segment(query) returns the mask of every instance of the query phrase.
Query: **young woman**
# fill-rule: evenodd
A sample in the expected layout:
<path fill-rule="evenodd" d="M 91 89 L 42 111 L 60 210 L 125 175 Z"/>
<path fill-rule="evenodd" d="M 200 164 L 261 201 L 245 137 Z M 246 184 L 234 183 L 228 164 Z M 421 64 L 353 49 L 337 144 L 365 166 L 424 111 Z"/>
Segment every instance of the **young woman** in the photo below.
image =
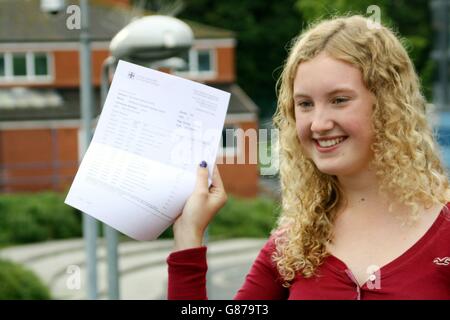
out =
<path fill-rule="evenodd" d="M 279 81 L 278 108 L 273 120 L 280 133 L 282 212 L 277 226 L 255 261 L 235 299 L 450 299 L 450 196 L 448 179 L 427 120 L 426 102 L 420 91 L 419 81 L 410 58 L 393 31 L 386 27 L 374 28 L 369 20 L 359 15 L 321 21 L 296 38 Z M 168 299 L 205 299 L 206 249 L 202 244 L 203 232 L 215 214 L 226 203 L 226 194 L 216 167 L 210 188 L 204 162 L 198 170 L 197 186 L 174 225 L 175 247 L 167 260 L 169 268 Z"/>

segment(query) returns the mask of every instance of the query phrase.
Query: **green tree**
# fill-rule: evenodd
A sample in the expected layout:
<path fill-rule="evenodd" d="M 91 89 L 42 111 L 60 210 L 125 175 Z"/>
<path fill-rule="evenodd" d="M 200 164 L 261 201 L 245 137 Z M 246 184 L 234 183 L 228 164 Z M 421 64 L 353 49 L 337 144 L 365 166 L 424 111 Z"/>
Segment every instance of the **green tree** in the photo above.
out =
<path fill-rule="evenodd" d="M 409 53 L 421 78 L 424 92 L 429 100 L 431 96 L 431 83 L 435 68 L 434 63 L 430 58 L 431 42 L 432 37 L 430 8 L 427 0 L 377 0 L 285 0 L 281 1 L 271 0 L 262 1 L 250 0 L 229 0 L 225 1 L 215 0 L 185 0 L 184 5 L 179 17 L 217 27 L 228 29 L 236 32 L 237 40 L 236 62 L 237 68 L 237 82 L 261 108 L 262 116 L 271 116 L 275 108 L 276 101 L 275 84 L 286 56 L 290 41 L 294 37 L 311 22 L 317 19 L 348 13 L 360 14 L 367 17 L 373 15 L 366 9 L 371 5 L 376 5 L 380 7 L 382 23 L 392 27 L 402 37 Z M 171 3 L 178 3 L 182 0 L 147 0 L 146 8 L 156 10 Z M 144 0 L 134 0 L 135 3 L 142 3 Z"/>
<path fill-rule="evenodd" d="M 402 37 L 407 50 L 421 79 L 424 94 L 430 101 L 431 97 L 432 80 L 435 69 L 435 63 L 430 57 L 430 52 L 432 48 L 432 38 L 431 15 L 428 1 L 424 0 L 398 0 L 394 1 L 388 0 L 379 0 L 375 2 L 372 0 L 360 0 L 356 2 L 352 0 L 297 0 L 296 7 L 302 14 L 308 23 L 318 19 L 349 13 L 358 14 L 368 17 L 372 16 L 373 12 L 367 12 L 367 8 L 372 5 L 377 5 L 380 9 L 381 22 L 391 27 L 398 35 Z"/>
<path fill-rule="evenodd" d="M 301 15 L 295 7 L 296 0 L 272 1 L 250 1 L 230 0 L 226 1 L 214 0 L 188 0 L 179 17 L 188 19 L 206 24 L 231 30 L 236 32 L 237 40 L 236 60 L 237 70 L 237 82 L 261 108 L 262 116 L 271 116 L 274 110 L 276 98 L 275 85 L 280 69 L 287 54 L 286 47 L 290 40 L 300 31 L 302 24 Z"/>

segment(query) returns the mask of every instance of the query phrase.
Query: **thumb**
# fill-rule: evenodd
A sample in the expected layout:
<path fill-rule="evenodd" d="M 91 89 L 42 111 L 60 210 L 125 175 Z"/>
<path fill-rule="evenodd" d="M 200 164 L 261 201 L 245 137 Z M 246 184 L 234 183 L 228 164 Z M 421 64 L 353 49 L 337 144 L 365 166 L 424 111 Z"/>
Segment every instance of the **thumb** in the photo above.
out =
<path fill-rule="evenodd" d="M 195 189 L 198 192 L 208 192 L 208 174 L 209 174 L 206 161 L 203 161 L 198 165 Z"/>

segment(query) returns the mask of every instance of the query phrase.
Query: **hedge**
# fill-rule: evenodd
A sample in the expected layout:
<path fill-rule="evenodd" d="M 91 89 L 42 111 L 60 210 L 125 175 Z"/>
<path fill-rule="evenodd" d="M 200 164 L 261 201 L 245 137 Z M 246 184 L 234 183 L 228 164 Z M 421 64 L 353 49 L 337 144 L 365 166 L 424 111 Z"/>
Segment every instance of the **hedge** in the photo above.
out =
<path fill-rule="evenodd" d="M 64 195 L 52 192 L 43 192 L 45 193 L 21 194 L 0 195 L 0 245 L 27 243 L 37 242 L 54 239 L 60 239 L 78 237 L 82 236 L 81 219 L 81 215 L 74 209 L 64 203 Z"/>
<path fill-rule="evenodd" d="M 268 237 L 275 224 L 280 211 L 279 203 L 269 198 L 258 197 L 251 199 L 239 198 L 232 196 L 228 196 L 228 200 L 226 204 L 217 214 L 213 219 L 208 229 L 208 234 L 211 239 L 214 240 L 238 237 L 247 237 L 264 238 Z M 159 238 L 173 238 L 172 228 L 168 228 Z"/>
<path fill-rule="evenodd" d="M 48 289 L 34 273 L 20 265 L 9 261 L 0 259 L 0 300 L 33 300 L 52 299 Z"/>
<path fill-rule="evenodd" d="M 73 208 L 64 203 L 64 195 L 53 192 L 46 192 L 42 193 L 0 195 L 0 247 L 13 244 L 30 243 L 58 239 L 82 237 L 82 216 Z M 215 217 L 209 227 L 209 236 L 213 239 L 220 239 L 236 237 L 267 237 L 274 226 L 279 210 L 278 205 L 274 200 L 261 197 L 250 199 L 237 198 L 230 195 L 227 203 Z M 173 238 L 172 228 L 168 228 L 159 238 Z"/>

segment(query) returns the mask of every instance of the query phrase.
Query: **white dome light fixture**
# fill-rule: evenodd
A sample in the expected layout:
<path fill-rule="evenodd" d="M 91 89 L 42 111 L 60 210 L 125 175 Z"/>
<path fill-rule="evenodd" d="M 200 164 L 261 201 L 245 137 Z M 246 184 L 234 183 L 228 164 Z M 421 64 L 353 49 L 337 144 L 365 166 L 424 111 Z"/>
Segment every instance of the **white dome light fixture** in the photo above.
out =
<path fill-rule="evenodd" d="M 66 8 L 65 0 L 41 0 L 40 5 L 41 11 L 47 13 L 49 13 L 55 15 L 65 10 Z"/>
<path fill-rule="evenodd" d="M 124 59 L 139 62 L 145 61 L 147 62 L 172 57 L 190 48 L 194 38 L 191 28 L 184 22 L 174 17 L 157 15 L 143 17 L 135 20 L 125 27 L 115 35 L 110 44 L 110 50 L 112 55 L 117 59 Z"/>

